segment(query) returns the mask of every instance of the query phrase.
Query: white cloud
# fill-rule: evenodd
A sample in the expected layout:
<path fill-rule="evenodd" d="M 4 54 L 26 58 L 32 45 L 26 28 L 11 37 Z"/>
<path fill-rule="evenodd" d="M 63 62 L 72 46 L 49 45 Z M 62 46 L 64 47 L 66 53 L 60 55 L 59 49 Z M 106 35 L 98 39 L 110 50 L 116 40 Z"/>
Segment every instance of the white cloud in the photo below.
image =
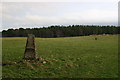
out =
<path fill-rule="evenodd" d="M 103 2 L 111 3 L 109 2 L 118 2 L 120 0 L 1 0 L 1 2 L 90 2 L 88 3 L 93 2 L 97 3 L 96 2 L 98 3 Z"/>
<path fill-rule="evenodd" d="M 83 23 L 88 23 L 86 22 L 90 23 L 88 22 L 92 23 L 96 23 L 103 22 L 110 24 L 108 23 L 112 21 L 115 22 L 113 21 L 117 22 L 117 18 L 118 16 L 116 12 L 107 11 L 101 10 L 87 10 L 89 11 L 85 11 L 78 13 L 74 13 L 66 14 L 68 20 L 73 20 L 71 19 L 81 21 Z"/>
<path fill-rule="evenodd" d="M 0 2 L 0 30 L 2 30 L 2 4 Z"/>
<path fill-rule="evenodd" d="M 62 15 L 57 17 L 52 17 L 54 16 L 50 17 L 35 15 L 27 15 L 23 17 L 19 17 L 7 16 L 7 15 L 4 17 L 6 21 L 7 19 L 8 21 L 9 22 L 5 21 L 6 22 L 11 24 L 15 24 L 13 26 L 27 25 L 27 26 L 31 25 L 29 26 L 35 25 L 33 26 L 38 25 L 42 25 L 44 26 L 54 24 L 101 24 L 99 23 L 108 24 L 114 24 L 115 21 L 117 24 L 117 16 L 116 12 L 107 11 L 91 10 L 89 11 L 88 11 L 77 13 L 71 13 Z M 11 21 L 12 18 L 12 23 Z"/>
<path fill-rule="evenodd" d="M 105 7 L 101 7 L 105 5 L 101 4 L 98 5 L 100 6 L 98 6 L 93 3 L 93 4 L 88 4 L 88 6 L 82 6 L 77 4 L 77 7 L 75 4 L 77 3 L 72 4 L 66 6 L 66 3 L 47 3 L 3 3 L 3 6 L 0 10 L 3 9 L 3 29 L 14 28 L 18 28 L 22 26 L 27 27 L 41 26 L 45 26 L 57 24 L 63 25 L 76 24 L 110 24 L 117 24 L 117 11 L 116 6 L 118 5 L 113 5 L 112 2 L 109 6 L 106 2 L 105 4 L 107 5 Z M 90 0 L 94 2 L 99 2 L 100 0 Z M 110 2 L 114 1 L 113 0 L 109 0 Z M 83 0 L 81 0 L 82 3 Z M 86 1 L 88 0 L 84 0 Z M 84 5 L 83 3 L 82 5 Z M 92 5 L 92 7 L 90 6 Z M 102 1 L 104 0 L 101 0 Z"/>

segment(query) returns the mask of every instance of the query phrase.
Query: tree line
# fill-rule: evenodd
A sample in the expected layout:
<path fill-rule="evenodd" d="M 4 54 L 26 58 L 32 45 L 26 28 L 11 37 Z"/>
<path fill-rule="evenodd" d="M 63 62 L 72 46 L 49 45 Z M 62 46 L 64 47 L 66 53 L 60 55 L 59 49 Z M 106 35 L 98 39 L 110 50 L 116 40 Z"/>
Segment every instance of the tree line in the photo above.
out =
<path fill-rule="evenodd" d="M 46 38 L 51 38 L 62 37 L 66 37 L 81 36 L 95 35 L 93 34 L 97 35 L 106 34 L 119 34 L 118 29 L 120 27 L 114 26 L 103 26 L 87 25 L 74 25 L 64 26 L 54 25 L 56 26 L 52 26 L 40 28 L 29 28 L 23 29 L 25 28 L 13 29 L 3 30 L 2 33 L 2 37 L 27 37 L 28 34 L 33 34 L 37 37 Z"/>

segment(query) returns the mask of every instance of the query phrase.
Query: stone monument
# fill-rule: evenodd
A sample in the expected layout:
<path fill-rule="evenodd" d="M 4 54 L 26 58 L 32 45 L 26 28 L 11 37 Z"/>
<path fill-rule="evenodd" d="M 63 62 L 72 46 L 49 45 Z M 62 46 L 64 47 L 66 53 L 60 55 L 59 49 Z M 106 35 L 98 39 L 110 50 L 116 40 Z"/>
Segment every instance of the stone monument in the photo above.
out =
<path fill-rule="evenodd" d="M 24 54 L 24 59 L 29 60 L 35 60 L 36 59 L 36 55 L 35 44 L 35 36 L 32 34 L 28 34 L 27 43 L 26 41 L 26 46 Z"/>

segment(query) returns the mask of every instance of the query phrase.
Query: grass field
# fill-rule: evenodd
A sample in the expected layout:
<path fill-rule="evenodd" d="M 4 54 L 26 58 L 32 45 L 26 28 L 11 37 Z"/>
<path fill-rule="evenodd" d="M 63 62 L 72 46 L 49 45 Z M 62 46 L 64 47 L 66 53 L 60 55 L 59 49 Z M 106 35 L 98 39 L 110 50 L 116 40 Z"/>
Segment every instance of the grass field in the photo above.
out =
<path fill-rule="evenodd" d="M 116 35 L 106 35 L 102 36 L 87 36 L 77 37 L 57 38 L 35 38 L 36 44 L 37 57 L 41 57 L 41 61 L 35 62 L 24 61 L 20 63 L 17 63 L 22 60 L 24 53 L 26 42 L 26 38 L 14 37 L 16 38 L 2 38 L 3 42 L 2 41 L 3 45 L 2 50 L 3 50 L 2 54 L 3 62 L 3 70 L 2 72 L 3 78 L 117 78 L 118 76 L 118 36 Z M 99 40 L 95 40 L 95 37 L 99 38 L 97 39 Z"/>

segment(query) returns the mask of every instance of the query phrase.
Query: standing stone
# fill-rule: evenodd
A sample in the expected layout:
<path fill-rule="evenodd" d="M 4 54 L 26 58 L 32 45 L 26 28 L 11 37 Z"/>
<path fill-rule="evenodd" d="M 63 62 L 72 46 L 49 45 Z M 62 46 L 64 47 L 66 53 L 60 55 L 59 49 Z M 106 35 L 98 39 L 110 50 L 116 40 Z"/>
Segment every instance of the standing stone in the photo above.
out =
<path fill-rule="evenodd" d="M 31 34 L 29 34 L 27 39 L 25 52 L 24 55 L 24 59 L 28 60 L 32 60 L 36 59 L 36 55 L 35 46 L 35 39 L 34 41 L 35 37 L 35 36 Z"/>

